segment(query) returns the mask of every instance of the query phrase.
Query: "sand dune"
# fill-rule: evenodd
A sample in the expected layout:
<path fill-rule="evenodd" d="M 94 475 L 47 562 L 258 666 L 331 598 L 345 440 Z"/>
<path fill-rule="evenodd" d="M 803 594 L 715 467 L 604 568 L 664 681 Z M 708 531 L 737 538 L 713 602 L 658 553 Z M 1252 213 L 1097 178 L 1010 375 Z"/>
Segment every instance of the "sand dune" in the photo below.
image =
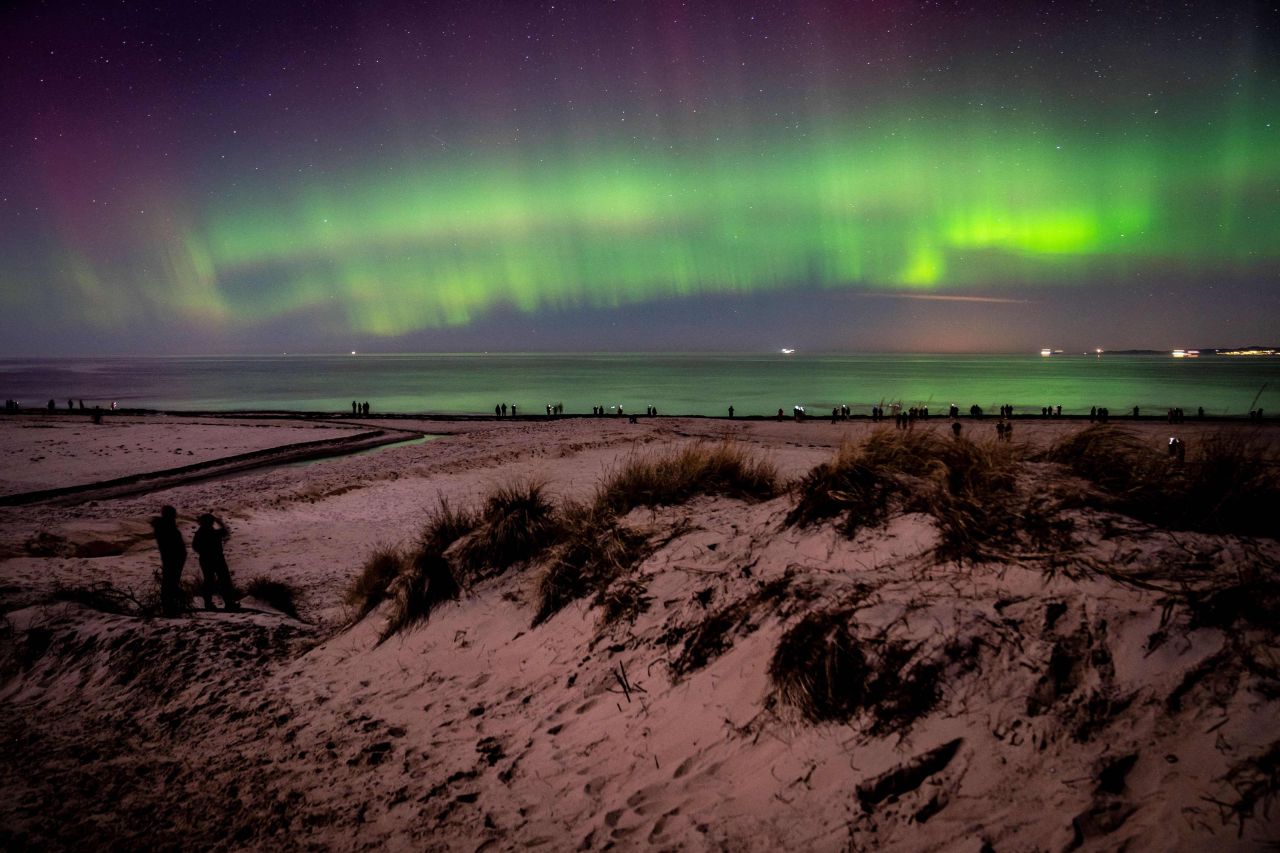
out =
<path fill-rule="evenodd" d="M 613 622 L 586 596 L 536 626 L 539 560 L 490 571 L 420 624 L 381 640 L 392 601 L 352 623 L 342 594 L 376 546 L 411 547 L 440 497 L 473 508 L 497 486 L 537 478 L 556 505 L 587 498 L 629 461 L 728 437 L 793 480 L 829 459 L 842 442 L 865 440 L 873 426 L 661 419 L 634 425 L 608 420 L 424 425 L 424 431 L 450 433 L 433 442 L 78 506 L 6 508 L 0 522 L 3 683 L 0 687 L 0 841 L 6 848 L 99 845 L 250 849 L 391 847 L 437 849 L 561 848 L 995 850 L 1058 849 L 1260 849 L 1280 836 L 1280 736 L 1274 615 L 1280 547 L 1272 538 L 1171 530 L 1104 507 L 1094 487 L 1046 460 L 1019 461 L 1011 503 L 1052 496 L 1053 549 L 1020 537 L 979 545 L 1001 559 L 944 559 L 949 535 L 932 509 L 895 489 L 885 519 L 844 534 L 840 518 L 789 524 L 798 493 L 751 501 L 704 493 L 674 505 L 628 509 L 616 522 L 646 539 L 647 554 L 624 579 L 631 608 Z M 164 502 L 179 506 L 184 532 L 205 508 L 219 511 L 234 529 L 227 551 L 237 583 L 263 575 L 297 588 L 302 622 L 250 598 L 245 613 L 142 619 L 128 600 L 67 599 L 66 589 L 106 583 L 146 599 L 157 562 L 145 520 Z M 142 424 L 132 442 L 152 448 L 244 441 L 243 424 Z M 840 711 L 816 722 L 779 680 L 785 671 L 806 684 L 839 688 Z M 1019 423 L 1018 441 L 1041 448 L 1080 425 Z M 794 656 L 836 636 L 858 651 L 854 658 L 817 657 L 797 669 Z M 1169 427 L 1135 427 L 1138 440 L 1160 448 Z M 0 422 L 0 443 L 20 449 L 29 438 Z M 1193 454 L 1208 435 L 1180 424 Z"/>

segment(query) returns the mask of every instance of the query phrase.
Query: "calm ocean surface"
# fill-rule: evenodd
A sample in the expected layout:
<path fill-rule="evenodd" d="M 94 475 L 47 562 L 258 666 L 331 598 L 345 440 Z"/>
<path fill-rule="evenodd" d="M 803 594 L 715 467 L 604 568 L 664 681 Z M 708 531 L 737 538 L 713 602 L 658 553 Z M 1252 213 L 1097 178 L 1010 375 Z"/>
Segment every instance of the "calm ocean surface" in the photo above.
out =
<path fill-rule="evenodd" d="M 990 411 L 1007 402 L 1023 413 L 1061 404 L 1065 413 L 1087 413 L 1091 406 L 1108 406 L 1114 415 L 1139 406 L 1155 415 L 1177 405 L 1191 413 L 1202 405 L 1209 415 L 1245 415 L 1252 406 L 1280 415 L 1280 357 L 1202 357 L 1198 359 L 1123 355 L 1084 356 L 871 354 L 854 355 L 600 354 L 408 354 L 396 355 L 0 360 L 0 392 L 27 407 L 43 407 L 52 396 L 63 409 L 69 397 L 93 405 L 192 410 L 289 410 L 349 412 L 351 400 L 369 401 L 373 412 L 492 414 L 495 402 L 515 403 L 522 415 L 542 412 L 547 403 L 563 403 L 565 413 L 589 413 L 596 404 L 639 413 L 652 404 L 663 414 L 723 415 L 731 403 L 739 416 L 775 413 L 801 404 L 813 415 L 829 414 L 832 407 L 848 403 L 856 415 L 880 404 L 929 405 L 931 412 L 943 413 L 953 401 L 965 411 L 975 403 Z"/>

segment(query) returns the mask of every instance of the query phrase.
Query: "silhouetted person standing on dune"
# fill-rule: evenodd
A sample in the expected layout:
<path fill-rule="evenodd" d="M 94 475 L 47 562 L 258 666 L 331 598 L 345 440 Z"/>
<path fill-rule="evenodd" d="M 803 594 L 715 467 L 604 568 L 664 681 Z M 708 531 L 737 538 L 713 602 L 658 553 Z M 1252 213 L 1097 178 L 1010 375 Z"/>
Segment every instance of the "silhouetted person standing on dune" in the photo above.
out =
<path fill-rule="evenodd" d="M 170 505 L 166 505 L 160 510 L 160 515 L 152 518 L 151 523 L 161 559 L 160 588 L 161 608 L 165 616 L 178 616 L 184 609 L 180 585 L 181 573 L 187 558 L 187 550 L 181 533 L 176 525 L 176 509 Z"/>
<path fill-rule="evenodd" d="M 192 549 L 198 554 L 201 569 L 205 582 L 202 592 L 205 610 L 215 610 L 211 596 L 215 588 L 223 598 L 226 610 L 239 610 L 223 549 L 223 543 L 230 535 L 223 523 L 207 512 L 198 518 L 199 527 L 193 538 Z"/>

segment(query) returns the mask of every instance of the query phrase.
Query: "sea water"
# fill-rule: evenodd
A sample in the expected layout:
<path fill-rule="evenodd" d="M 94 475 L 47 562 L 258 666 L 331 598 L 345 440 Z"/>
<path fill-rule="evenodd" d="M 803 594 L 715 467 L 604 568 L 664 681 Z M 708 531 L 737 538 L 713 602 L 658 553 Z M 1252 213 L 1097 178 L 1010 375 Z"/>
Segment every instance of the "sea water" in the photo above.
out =
<path fill-rule="evenodd" d="M 1045 406 L 1062 406 L 1063 413 L 1087 413 L 1092 406 L 1107 406 L 1114 416 L 1138 408 L 1159 415 L 1172 406 L 1213 415 L 1245 415 L 1255 407 L 1280 416 L 1280 357 L 1215 356 L 1175 359 L 1168 356 L 1104 354 L 1087 356 L 888 354 L 821 355 L 789 354 L 645 354 L 425 354 L 314 356 L 57 359 L 0 359 L 0 392 L 29 408 L 44 408 L 51 397 L 62 410 L 70 399 L 93 406 L 199 411 L 284 410 L 350 413 L 351 401 L 369 402 L 373 413 L 493 414 L 495 404 L 514 404 L 520 414 L 542 414 L 548 404 L 562 404 L 566 413 L 590 413 L 595 406 L 640 413 L 652 405 L 662 414 L 724 415 L 731 404 L 738 416 L 767 415 L 802 405 L 810 415 L 828 415 L 834 406 L 849 405 L 855 414 L 868 412 L 873 405 L 929 406 L 931 413 L 944 413 L 952 402 L 966 412 L 974 403 L 991 412 L 1008 403 L 1021 413 L 1037 413 Z"/>

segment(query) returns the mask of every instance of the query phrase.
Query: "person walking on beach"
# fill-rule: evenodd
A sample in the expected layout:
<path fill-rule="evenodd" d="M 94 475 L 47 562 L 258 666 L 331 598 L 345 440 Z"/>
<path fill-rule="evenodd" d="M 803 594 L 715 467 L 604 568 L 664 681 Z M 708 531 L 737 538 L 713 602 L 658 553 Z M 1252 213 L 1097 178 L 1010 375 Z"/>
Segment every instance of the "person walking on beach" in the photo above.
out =
<path fill-rule="evenodd" d="M 187 558 L 187 550 L 176 522 L 176 509 L 170 505 L 164 505 L 159 515 L 150 519 L 161 560 L 160 585 L 160 600 L 162 613 L 166 616 L 177 616 L 184 610 L 180 585 L 181 573 Z"/>
<path fill-rule="evenodd" d="M 200 566 L 204 579 L 202 593 L 205 610 L 215 610 L 212 597 L 215 587 L 223 599 L 226 611 L 235 611 L 240 609 L 236 599 L 223 549 L 223 543 L 229 536 L 229 532 L 222 522 L 209 513 L 205 513 L 198 518 L 199 527 L 193 538 L 192 549 L 198 554 Z"/>

